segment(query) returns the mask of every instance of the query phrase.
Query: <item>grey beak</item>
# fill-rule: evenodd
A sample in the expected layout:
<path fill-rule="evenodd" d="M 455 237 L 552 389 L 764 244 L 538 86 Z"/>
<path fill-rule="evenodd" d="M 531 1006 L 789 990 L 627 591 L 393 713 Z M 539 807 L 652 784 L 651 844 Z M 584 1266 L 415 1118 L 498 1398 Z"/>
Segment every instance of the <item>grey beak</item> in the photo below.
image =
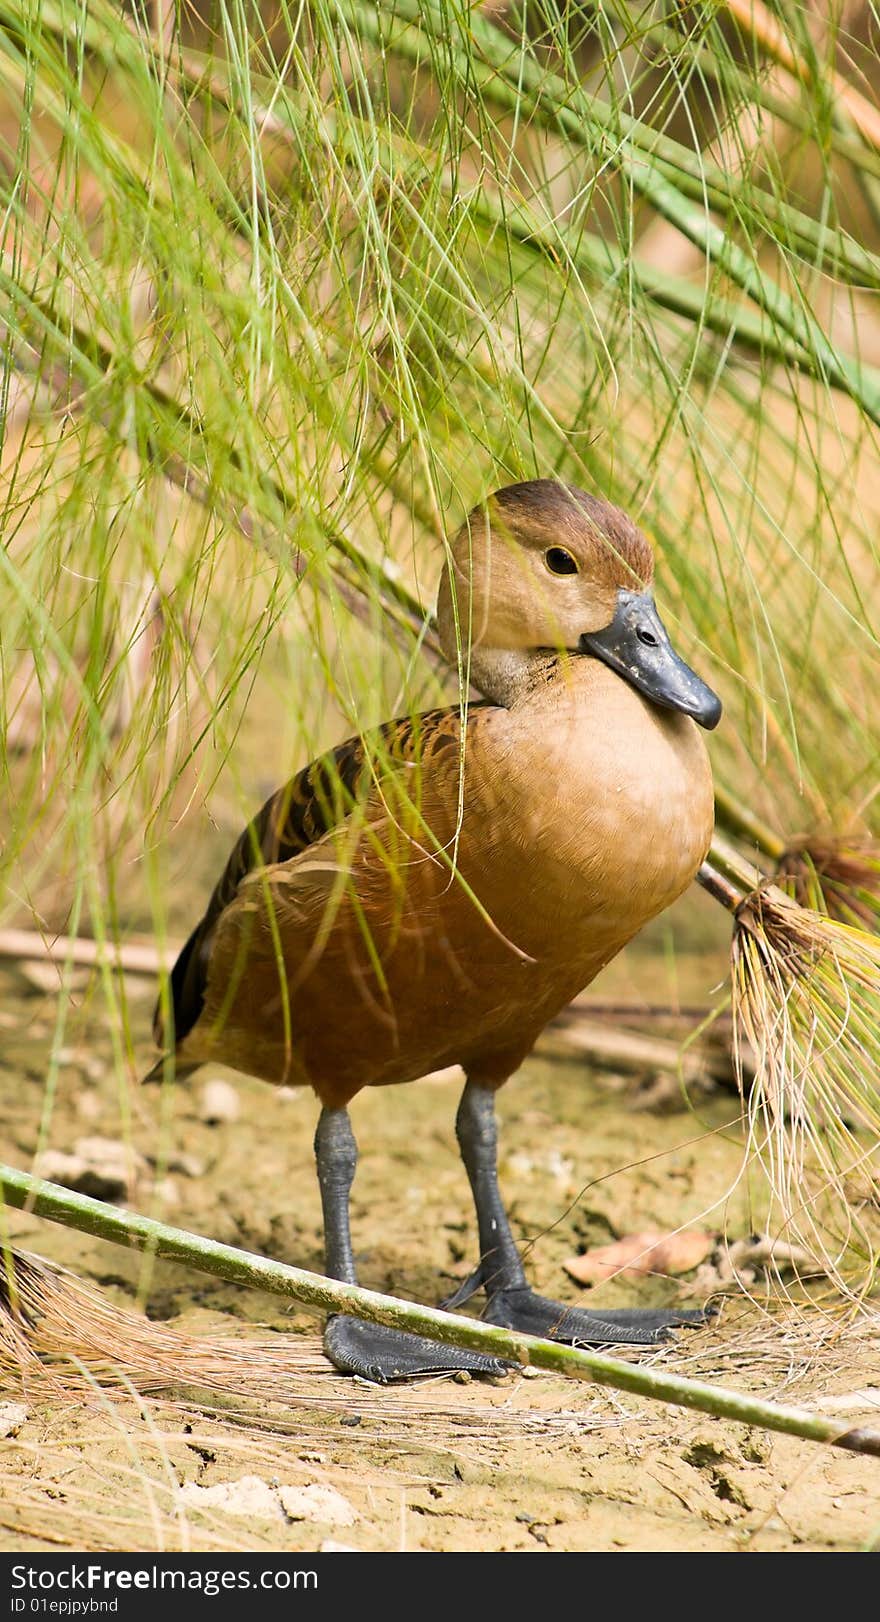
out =
<path fill-rule="evenodd" d="M 618 607 L 610 624 L 597 632 L 585 633 L 580 637 L 579 650 L 598 658 L 659 706 L 681 711 L 710 731 L 718 725 L 722 711 L 721 700 L 674 651 L 651 594 L 621 589 L 618 593 Z"/>

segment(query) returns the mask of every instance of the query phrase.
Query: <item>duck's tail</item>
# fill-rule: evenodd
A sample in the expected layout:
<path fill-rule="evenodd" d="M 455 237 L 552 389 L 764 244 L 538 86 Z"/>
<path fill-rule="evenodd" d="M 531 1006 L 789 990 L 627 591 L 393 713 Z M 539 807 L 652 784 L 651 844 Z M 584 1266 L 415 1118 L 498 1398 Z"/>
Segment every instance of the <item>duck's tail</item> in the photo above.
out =
<path fill-rule="evenodd" d="M 189 1061 L 177 1059 L 173 1054 L 165 1053 L 156 1062 L 140 1079 L 140 1085 L 165 1082 L 166 1078 L 175 1083 L 187 1080 L 200 1067 L 203 1061 Z"/>

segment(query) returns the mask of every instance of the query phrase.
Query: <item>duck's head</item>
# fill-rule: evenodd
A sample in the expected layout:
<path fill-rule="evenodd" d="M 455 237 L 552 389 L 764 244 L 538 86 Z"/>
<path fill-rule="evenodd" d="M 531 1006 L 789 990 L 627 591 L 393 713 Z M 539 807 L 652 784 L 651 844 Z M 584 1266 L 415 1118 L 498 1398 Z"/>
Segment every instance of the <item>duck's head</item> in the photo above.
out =
<path fill-rule="evenodd" d="M 472 512 L 451 545 L 438 599 L 438 625 L 445 652 L 455 658 L 457 646 L 471 647 L 471 678 L 496 703 L 511 703 L 533 669 L 550 651 L 600 659 L 657 705 L 683 712 L 708 729 L 715 728 L 721 716 L 721 700 L 674 651 L 652 596 L 654 562 L 650 543 L 626 514 L 599 497 L 546 479 L 506 487 Z"/>

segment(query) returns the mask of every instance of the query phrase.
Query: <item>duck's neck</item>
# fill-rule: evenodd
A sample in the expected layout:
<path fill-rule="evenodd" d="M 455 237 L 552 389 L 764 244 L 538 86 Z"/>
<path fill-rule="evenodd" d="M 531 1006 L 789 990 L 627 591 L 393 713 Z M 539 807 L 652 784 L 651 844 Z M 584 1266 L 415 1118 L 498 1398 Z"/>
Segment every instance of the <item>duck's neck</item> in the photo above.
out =
<path fill-rule="evenodd" d="M 546 650 L 509 650 L 478 647 L 471 650 L 469 674 L 471 683 L 487 698 L 503 708 L 512 709 L 529 697 L 536 689 L 544 686 L 558 667 L 559 656 Z"/>

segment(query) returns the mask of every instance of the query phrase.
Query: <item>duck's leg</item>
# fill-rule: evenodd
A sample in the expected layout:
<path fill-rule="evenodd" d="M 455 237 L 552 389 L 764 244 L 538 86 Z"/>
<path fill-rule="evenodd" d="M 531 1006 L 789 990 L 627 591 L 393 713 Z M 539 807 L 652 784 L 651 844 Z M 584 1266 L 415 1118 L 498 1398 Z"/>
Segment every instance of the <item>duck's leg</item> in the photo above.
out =
<path fill-rule="evenodd" d="M 380 1383 L 421 1375 L 462 1370 L 480 1374 L 503 1374 L 510 1366 L 501 1360 L 449 1346 L 412 1334 L 368 1323 L 348 1315 L 334 1315 L 328 1319 L 324 1334 L 324 1351 L 337 1368 Z M 350 1229 L 349 1198 L 357 1161 L 357 1148 L 347 1110 L 324 1108 L 315 1135 L 315 1149 L 324 1220 L 326 1274 L 345 1283 L 357 1284 Z"/>
<path fill-rule="evenodd" d="M 590 1312 L 541 1297 L 530 1289 L 499 1192 L 497 1174 L 497 1129 L 493 1091 L 469 1079 L 463 1093 L 456 1120 L 456 1130 L 462 1158 L 468 1174 L 477 1213 L 481 1259 L 477 1272 L 447 1305 L 457 1304 L 481 1283 L 489 1297 L 485 1317 L 490 1322 L 556 1341 L 594 1345 L 619 1343 L 652 1344 L 664 1338 L 672 1327 L 704 1323 L 707 1315 L 703 1312 L 625 1311 L 613 1310 Z"/>

